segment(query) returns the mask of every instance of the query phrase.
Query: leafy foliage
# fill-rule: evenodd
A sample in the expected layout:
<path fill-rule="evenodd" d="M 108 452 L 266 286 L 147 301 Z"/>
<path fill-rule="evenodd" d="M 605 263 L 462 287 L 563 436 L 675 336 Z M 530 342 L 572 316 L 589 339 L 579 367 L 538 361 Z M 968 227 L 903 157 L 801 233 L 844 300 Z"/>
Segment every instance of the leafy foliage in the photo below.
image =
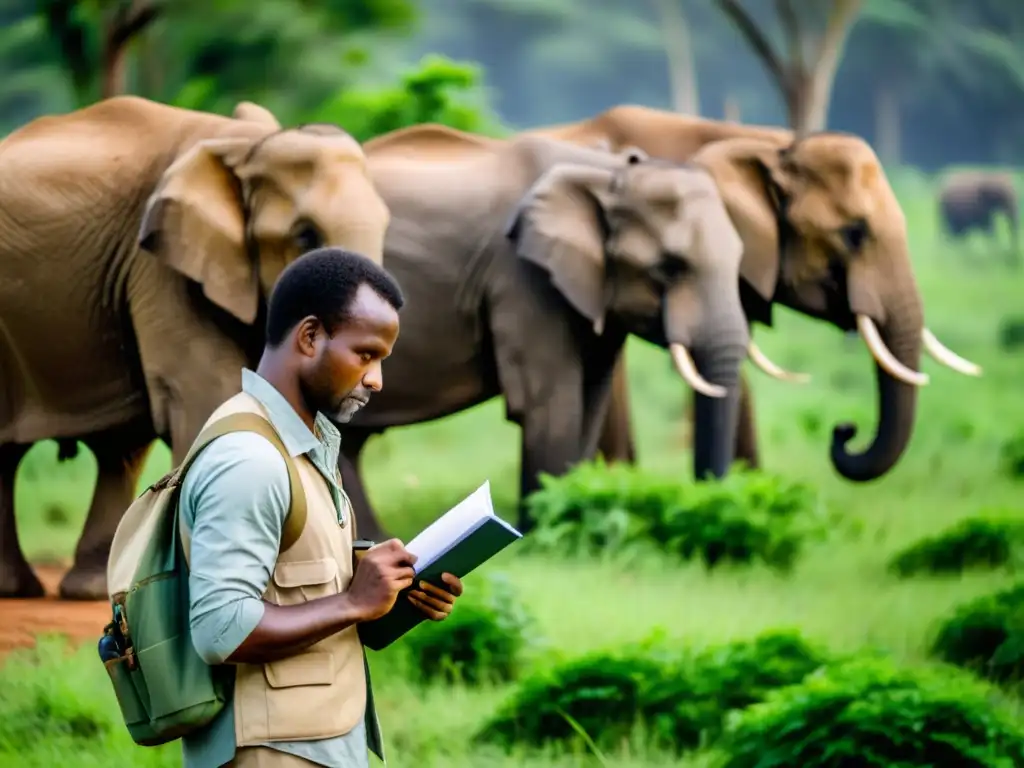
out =
<path fill-rule="evenodd" d="M 474 584 L 445 621 L 437 623 L 425 622 L 400 640 L 409 653 L 413 671 L 424 684 L 439 679 L 448 682 L 459 681 L 471 684 L 484 682 L 497 683 L 509 681 L 517 677 L 521 670 L 526 652 L 536 641 L 538 635 L 533 617 L 526 611 L 517 594 L 504 579 L 494 576 L 482 584 Z"/>
<path fill-rule="evenodd" d="M 609 746 L 627 738 L 635 729 L 643 727 L 647 742 L 678 751 L 694 748 L 718 734 L 726 711 L 762 700 L 770 689 L 795 683 L 826 662 L 825 654 L 795 633 L 774 630 L 751 640 L 733 642 L 692 654 L 652 640 L 617 652 L 594 652 L 529 677 L 478 734 L 478 738 L 510 746 L 516 742 L 539 746 L 554 742 L 573 742 L 578 737 L 568 718 L 574 720 L 598 745 Z"/>
<path fill-rule="evenodd" d="M 420 60 L 418 66 L 406 72 L 396 86 L 383 89 L 344 89 L 309 115 L 308 121 L 333 123 L 343 127 L 361 142 L 403 127 L 429 122 L 439 123 L 465 131 L 495 135 L 503 130 L 497 120 L 489 111 L 479 90 L 480 70 L 474 65 L 452 61 L 443 56 L 429 55 Z"/>
<path fill-rule="evenodd" d="M 987 687 L 954 670 L 900 668 L 886 658 L 864 656 L 837 663 L 808 676 L 802 683 L 770 692 L 765 701 L 731 714 L 720 745 L 723 749 L 722 768 L 779 768 L 798 765 L 804 768 L 840 768 L 854 765 L 866 768 L 927 765 L 972 768 L 1007 768 L 1024 762 L 1024 732 L 1014 719 L 991 702 Z"/>
<path fill-rule="evenodd" d="M 1024 680 L 1024 583 L 1014 587 L 972 600 L 957 607 L 943 623 L 936 634 L 930 649 L 932 655 L 944 661 L 962 667 L 999 684 L 1017 686 Z"/>
<path fill-rule="evenodd" d="M 987 515 L 965 520 L 934 536 L 925 538 L 896 554 L 891 560 L 889 570 L 904 579 L 920 573 L 959 573 L 971 568 L 997 568 L 1011 563 L 1017 555 L 1024 540 L 1024 521 Z"/>
<path fill-rule="evenodd" d="M 1004 471 L 1010 478 L 1024 478 L 1024 431 L 1014 435 L 1004 443 L 1001 449 L 1001 460 Z"/>
<path fill-rule="evenodd" d="M 642 541 L 651 541 L 686 561 L 698 558 L 710 569 L 724 562 L 749 563 L 759 560 L 784 572 L 792 567 L 807 539 L 824 535 L 826 528 L 811 488 L 754 470 L 738 468 L 721 480 L 683 486 L 664 477 L 627 465 L 606 466 L 600 461 L 578 465 L 563 477 L 542 476 L 542 487 L 526 501 L 537 524 L 530 544 L 541 548 L 592 553 L 620 549 Z"/>

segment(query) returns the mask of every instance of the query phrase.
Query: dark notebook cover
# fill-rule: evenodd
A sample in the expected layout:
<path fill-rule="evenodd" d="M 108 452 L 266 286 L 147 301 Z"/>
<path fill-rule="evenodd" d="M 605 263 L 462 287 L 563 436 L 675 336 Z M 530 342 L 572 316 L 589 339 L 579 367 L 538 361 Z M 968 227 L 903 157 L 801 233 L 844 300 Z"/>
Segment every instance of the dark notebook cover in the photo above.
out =
<path fill-rule="evenodd" d="M 408 592 L 418 588 L 418 582 L 424 580 L 445 589 L 446 585 L 441 578 L 442 573 L 447 572 L 461 578 L 497 554 L 514 541 L 522 537 L 520 533 L 496 517 L 484 517 L 468 530 L 438 557 L 419 572 L 413 586 L 399 594 L 391 611 L 384 616 L 373 621 L 359 624 L 359 636 L 364 646 L 373 650 L 380 650 L 393 642 L 427 618 L 407 599 Z"/>

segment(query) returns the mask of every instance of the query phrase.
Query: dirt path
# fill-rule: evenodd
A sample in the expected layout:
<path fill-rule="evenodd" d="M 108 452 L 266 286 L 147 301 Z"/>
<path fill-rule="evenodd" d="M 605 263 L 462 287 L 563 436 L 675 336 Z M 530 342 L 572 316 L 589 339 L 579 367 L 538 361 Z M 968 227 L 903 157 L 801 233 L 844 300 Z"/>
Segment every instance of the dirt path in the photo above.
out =
<path fill-rule="evenodd" d="M 66 634 L 74 645 L 98 642 L 104 626 L 109 620 L 109 603 L 102 601 L 90 602 L 58 601 L 56 597 L 57 587 L 65 569 L 59 566 L 45 565 L 34 565 L 35 571 L 47 590 L 46 598 L 31 600 L 18 600 L 0 599 L 0 656 L 5 655 L 14 648 L 34 646 L 35 635 L 43 633 L 57 633 Z"/>

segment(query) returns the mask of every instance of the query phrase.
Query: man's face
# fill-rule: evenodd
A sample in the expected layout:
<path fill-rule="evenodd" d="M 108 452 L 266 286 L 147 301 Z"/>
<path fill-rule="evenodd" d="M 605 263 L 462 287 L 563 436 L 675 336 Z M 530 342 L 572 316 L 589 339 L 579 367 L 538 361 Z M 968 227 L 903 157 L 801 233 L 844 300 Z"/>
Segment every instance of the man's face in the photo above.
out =
<path fill-rule="evenodd" d="M 324 329 L 319 327 L 314 343 L 316 354 L 306 361 L 300 377 L 301 388 L 310 411 L 322 413 L 333 422 L 348 423 L 360 408 L 366 405 L 372 393 L 382 389 L 381 363 L 391 352 L 399 332 L 399 319 L 397 310 L 365 283 L 358 290 L 350 308 L 350 319 L 330 338 Z"/>

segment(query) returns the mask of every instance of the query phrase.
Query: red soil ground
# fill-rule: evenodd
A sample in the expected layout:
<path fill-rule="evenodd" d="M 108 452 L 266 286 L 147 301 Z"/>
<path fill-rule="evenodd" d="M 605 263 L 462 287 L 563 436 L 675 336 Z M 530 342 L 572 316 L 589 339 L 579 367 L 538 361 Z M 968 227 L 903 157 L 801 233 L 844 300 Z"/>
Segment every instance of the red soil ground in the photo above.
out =
<path fill-rule="evenodd" d="M 75 647 L 82 643 L 95 644 L 101 635 L 105 624 L 109 621 L 109 603 L 105 601 L 88 602 L 60 601 L 56 599 L 57 587 L 65 569 L 59 566 L 47 565 L 37 565 L 33 568 L 47 590 L 47 597 L 31 600 L 16 600 L 0 599 L 0 658 L 18 647 L 32 647 L 35 643 L 35 635 L 50 633 L 66 634 Z"/>

